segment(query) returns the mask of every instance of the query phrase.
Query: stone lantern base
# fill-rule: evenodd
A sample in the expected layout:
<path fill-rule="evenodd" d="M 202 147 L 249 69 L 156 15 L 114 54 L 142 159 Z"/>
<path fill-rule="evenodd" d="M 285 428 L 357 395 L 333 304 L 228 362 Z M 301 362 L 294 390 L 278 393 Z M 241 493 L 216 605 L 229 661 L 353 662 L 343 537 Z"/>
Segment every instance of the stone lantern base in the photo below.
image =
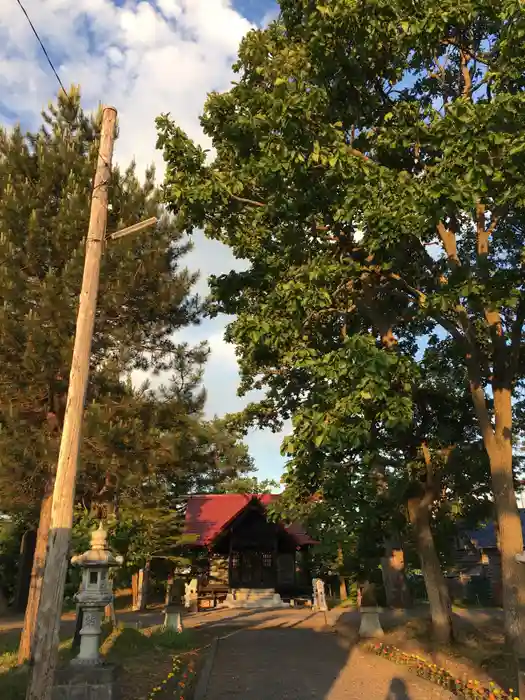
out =
<path fill-rule="evenodd" d="M 52 700 L 119 700 L 117 678 L 118 680 L 118 667 L 111 665 L 101 665 L 70 665 L 64 668 L 56 670 L 54 684 L 52 692 Z"/>
<path fill-rule="evenodd" d="M 164 620 L 164 628 L 174 630 L 179 633 L 182 633 L 183 629 L 182 614 L 182 609 L 183 609 L 181 605 L 167 605 L 164 611 L 165 615 Z"/>
<path fill-rule="evenodd" d="M 384 632 L 379 619 L 379 612 L 377 607 L 369 607 L 365 606 L 360 608 L 361 622 L 360 620 L 359 636 L 362 638 L 380 638 L 384 636 Z"/>

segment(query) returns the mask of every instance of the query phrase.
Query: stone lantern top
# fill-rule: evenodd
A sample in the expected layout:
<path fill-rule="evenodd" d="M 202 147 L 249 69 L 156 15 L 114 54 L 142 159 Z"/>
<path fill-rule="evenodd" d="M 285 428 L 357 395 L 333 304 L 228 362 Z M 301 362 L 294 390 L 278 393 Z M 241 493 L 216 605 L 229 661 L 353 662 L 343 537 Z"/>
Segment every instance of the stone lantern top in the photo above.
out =
<path fill-rule="evenodd" d="M 107 541 L 107 534 L 103 527 L 102 521 L 100 523 L 99 528 L 91 533 L 91 549 L 80 555 L 73 556 L 71 560 L 71 564 L 83 567 L 111 567 L 120 566 L 123 562 L 123 556 L 114 556 L 108 548 Z"/>

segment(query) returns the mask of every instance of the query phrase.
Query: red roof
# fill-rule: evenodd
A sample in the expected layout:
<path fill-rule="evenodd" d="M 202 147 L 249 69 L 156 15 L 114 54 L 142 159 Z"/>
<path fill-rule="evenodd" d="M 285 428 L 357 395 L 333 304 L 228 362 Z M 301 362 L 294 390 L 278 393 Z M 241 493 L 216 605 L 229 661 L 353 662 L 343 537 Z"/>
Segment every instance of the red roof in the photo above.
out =
<path fill-rule="evenodd" d="M 254 499 L 258 499 L 265 508 L 280 497 L 279 495 L 271 494 L 254 495 L 244 494 L 203 494 L 188 497 L 185 522 L 185 534 L 198 536 L 196 540 L 191 543 L 195 546 L 208 546 L 218 534 Z M 288 532 L 298 545 L 316 544 L 317 542 L 308 536 L 300 524 L 295 523 L 288 525 L 283 525 L 284 529 Z"/>

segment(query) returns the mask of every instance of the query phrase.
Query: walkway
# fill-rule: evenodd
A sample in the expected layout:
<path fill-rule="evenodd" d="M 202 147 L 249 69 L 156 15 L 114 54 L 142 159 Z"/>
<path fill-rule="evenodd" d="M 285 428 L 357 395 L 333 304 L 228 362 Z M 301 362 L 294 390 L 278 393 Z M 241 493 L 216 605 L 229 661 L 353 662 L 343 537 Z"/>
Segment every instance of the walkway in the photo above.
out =
<path fill-rule="evenodd" d="M 325 627 L 323 615 L 303 611 L 282 610 L 261 612 L 237 619 L 238 629 L 232 632 L 232 619 L 212 623 L 220 636 L 220 625 L 228 626 L 218 643 L 205 697 L 198 700 L 308 700 L 447 700 L 453 696 L 440 688 L 410 673 L 407 669 L 353 647 L 351 643 Z"/>

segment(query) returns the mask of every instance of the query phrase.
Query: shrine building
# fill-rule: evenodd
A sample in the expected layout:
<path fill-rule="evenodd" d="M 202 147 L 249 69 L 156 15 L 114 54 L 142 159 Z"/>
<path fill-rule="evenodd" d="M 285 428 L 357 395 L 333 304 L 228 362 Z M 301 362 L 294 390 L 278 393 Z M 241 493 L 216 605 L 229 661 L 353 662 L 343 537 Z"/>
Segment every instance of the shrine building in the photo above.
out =
<path fill-rule="evenodd" d="M 200 601 L 213 600 L 213 605 L 220 601 L 231 607 L 268 607 L 286 604 L 293 600 L 311 598 L 312 590 L 309 566 L 309 551 L 317 542 L 310 537 L 299 523 L 286 524 L 268 517 L 268 509 L 280 496 L 271 494 L 256 495 L 236 494 L 202 494 L 188 497 L 184 532 L 191 541 L 190 548 L 194 557 L 204 562 L 198 584 Z"/>

